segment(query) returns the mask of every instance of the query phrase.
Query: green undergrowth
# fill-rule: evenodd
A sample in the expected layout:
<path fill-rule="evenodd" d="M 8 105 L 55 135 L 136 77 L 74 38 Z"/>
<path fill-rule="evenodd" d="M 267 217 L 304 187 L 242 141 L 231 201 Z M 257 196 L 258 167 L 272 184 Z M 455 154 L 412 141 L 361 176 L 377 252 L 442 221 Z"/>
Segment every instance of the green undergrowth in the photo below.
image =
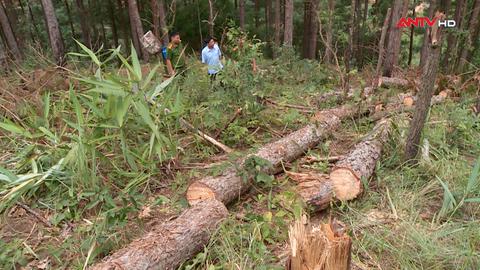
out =
<path fill-rule="evenodd" d="M 331 73 L 316 63 L 295 59 L 284 76 L 275 77 L 276 72 L 284 69 L 281 62 L 262 60 L 261 45 L 251 41 L 244 53 L 248 57 L 227 59 L 223 73 L 211 84 L 205 70 L 194 58 L 189 59 L 189 69 L 184 74 L 165 81 L 161 74 L 164 66 L 150 64 L 147 68 L 139 62 L 135 53 L 128 57 L 122 56 L 119 49 L 96 53 L 84 48 L 82 54 L 71 54 L 72 58 L 91 63 L 93 68 L 70 69 L 70 88 L 54 92 L 44 91 L 34 100 L 25 100 L 0 120 L 0 147 L 3 151 L 0 157 L 0 223 L 13 226 L 2 226 L 0 245 L 0 268 L 7 269 L 40 263 L 45 260 L 54 268 L 81 268 L 125 244 L 148 227 L 148 218 L 140 218 L 147 210 L 153 212 L 149 215 L 170 217 L 188 206 L 183 196 L 189 182 L 207 172 L 200 170 L 185 170 L 176 168 L 193 163 L 208 163 L 213 156 L 220 154 L 218 150 L 181 126 L 178 119 L 183 118 L 206 133 L 219 135 L 218 140 L 240 151 L 255 148 L 295 129 L 308 122 L 309 115 L 298 111 L 265 103 L 265 97 L 279 102 L 315 108 L 314 97 L 320 93 L 333 90 L 322 86 L 337 83 Z M 20 209 L 19 203 L 25 204 L 51 223 L 51 228 L 45 227 L 34 217 Z M 17 223 L 30 224 L 39 224 L 30 232 L 14 229 Z M 258 72 L 252 73 L 250 57 L 257 58 Z M 238 108 L 243 111 L 228 125 Z M 264 181 L 272 183 L 270 177 L 263 177 Z M 241 157 L 241 152 L 229 158 Z M 295 63 L 303 68 L 298 70 Z"/>

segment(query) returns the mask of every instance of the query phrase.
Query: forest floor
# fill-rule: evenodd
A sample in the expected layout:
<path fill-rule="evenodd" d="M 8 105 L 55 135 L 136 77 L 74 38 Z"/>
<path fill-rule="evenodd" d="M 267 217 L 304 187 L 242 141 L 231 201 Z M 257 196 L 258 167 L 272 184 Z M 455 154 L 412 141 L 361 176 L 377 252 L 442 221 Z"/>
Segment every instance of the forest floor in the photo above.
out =
<path fill-rule="evenodd" d="M 217 174 L 237 157 L 304 126 L 315 111 L 340 106 L 336 98 L 319 101 L 320 95 L 336 89 L 338 78 L 334 69 L 304 60 L 260 61 L 258 74 L 243 74 L 250 68 L 239 63 L 228 63 L 224 72 L 212 86 L 203 71 L 192 68 L 187 75 L 172 82 L 157 94 L 162 106 L 170 108 L 172 115 L 150 109 L 150 117 L 146 116 L 139 100 L 131 102 L 120 112 L 125 98 L 113 84 L 121 79 L 111 77 L 117 70 L 101 70 L 113 90 L 100 92 L 107 99 L 98 101 L 89 91 L 93 79 L 85 69 L 75 75 L 52 75 L 53 85 L 33 86 L 25 73 L 21 82 L 15 74 L 0 80 L 1 114 L 12 121 L 3 121 L 0 137 L 1 210 L 0 225 L 0 269 L 81 269 L 126 244 L 156 224 L 175 218 L 188 205 L 184 195 L 189 184 L 202 176 Z M 346 224 L 353 241 L 352 261 L 357 269 L 478 269 L 480 265 L 480 199 L 480 188 L 478 175 L 473 175 L 475 163 L 480 167 L 480 120 L 470 109 L 475 100 L 473 89 L 466 89 L 455 102 L 449 100 L 432 108 L 424 130 L 424 138 L 430 146 L 417 166 L 403 164 L 403 152 L 410 114 L 396 115 L 394 128 L 373 177 L 364 181 L 364 191 L 360 197 L 348 203 L 333 203 L 329 209 L 311 216 L 317 221 L 335 217 Z M 283 172 L 269 181 L 256 185 L 236 203 L 229 206 L 230 216 L 221 226 L 203 252 L 183 265 L 181 269 L 283 269 L 288 255 L 288 226 L 306 210 L 295 192 L 295 181 Z M 376 124 L 368 117 L 346 120 L 333 136 L 308 152 L 306 156 L 323 157 L 343 155 Z M 227 155 L 192 133 L 181 129 L 177 122 L 179 115 L 235 150 L 233 154 Z M 327 173 L 332 165 L 327 161 L 308 164 L 303 158 L 284 166 L 286 171 Z M 369 102 L 374 105 L 407 90 L 379 88 Z M 142 74 L 141 85 L 159 86 L 162 76 L 148 77 L 149 67 Z M 367 72 L 353 76 L 352 88 L 361 89 L 369 80 Z M 70 166 L 63 172 L 48 170 L 63 161 Z M 357 89 L 348 103 L 357 104 L 363 102 Z M 151 125 L 163 132 L 152 136 Z M 136 76 L 134 66 L 127 76 Z M 277 105 L 265 102 L 265 98 L 276 101 Z M 231 121 L 239 107 L 243 111 Z M 301 106 L 295 109 L 277 104 Z M 73 98 L 73 88 L 81 94 Z M 96 101 L 103 106 L 93 110 Z"/>

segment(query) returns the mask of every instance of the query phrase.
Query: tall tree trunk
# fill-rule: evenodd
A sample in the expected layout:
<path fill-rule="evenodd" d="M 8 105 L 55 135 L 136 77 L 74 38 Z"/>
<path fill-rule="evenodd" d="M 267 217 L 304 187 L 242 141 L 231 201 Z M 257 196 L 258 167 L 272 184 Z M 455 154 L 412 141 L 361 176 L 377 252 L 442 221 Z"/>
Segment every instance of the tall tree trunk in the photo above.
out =
<path fill-rule="evenodd" d="M 453 71 L 453 67 L 455 67 L 454 62 L 455 64 L 455 57 L 457 54 L 458 39 L 457 34 L 452 31 L 448 34 L 447 41 L 447 49 L 444 57 L 442 66 L 446 67 L 449 71 Z M 465 7 L 465 0 L 457 0 L 456 5 L 454 19 L 456 23 L 456 29 L 462 29 Z"/>
<path fill-rule="evenodd" d="M 254 0 L 254 12 L 255 22 L 255 26 L 258 30 L 259 24 L 259 13 L 260 5 L 259 0 Z"/>
<path fill-rule="evenodd" d="M 116 7 L 112 0 L 108 0 L 109 12 L 112 30 L 112 35 L 115 48 L 117 48 L 119 45 L 118 36 L 118 32 L 115 19 L 115 15 Z"/>
<path fill-rule="evenodd" d="M 245 29 L 245 0 L 239 0 L 239 20 L 240 28 L 243 32 Z"/>
<path fill-rule="evenodd" d="M 368 0 L 364 0 L 364 6 L 362 18 L 362 24 L 360 36 L 359 35 L 358 52 L 357 59 L 361 60 L 360 61 L 360 66 L 363 66 L 364 61 L 365 57 L 363 56 L 364 48 L 366 45 L 365 38 L 365 34 L 367 31 L 367 22 L 368 12 L 369 2 Z M 361 44 L 362 42 L 363 40 L 363 44 Z"/>
<path fill-rule="evenodd" d="M 311 19 L 312 0 L 305 0 L 304 3 L 304 8 L 303 29 L 303 39 L 302 43 L 303 47 L 303 56 L 304 58 L 308 58 L 310 46 L 310 42 L 311 24 L 312 20 Z"/>
<path fill-rule="evenodd" d="M 165 6 L 165 2 L 164 0 L 160 0 L 159 3 L 159 11 L 160 27 L 162 35 L 160 39 L 163 40 L 163 44 L 166 46 L 169 42 L 168 30 L 166 20 L 167 13 L 166 12 Z"/>
<path fill-rule="evenodd" d="M 480 0 L 475 0 L 472 13 L 469 21 L 468 28 L 468 35 L 465 43 L 461 52 L 460 57 L 459 63 L 457 66 L 457 73 L 463 72 L 471 58 L 475 47 L 475 44 L 478 43 L 479 30 L 478 29 L 480 22 L 479 18 L 480 10 Z"/>
<path fill-rule="evenodd" d="M 40 32 L 37 26 L 37 24 L 33 15 L 33 12 L 29 1 L 27 0 L 27 4 L 29 16 L 30 17 L 31 25 L 33 25 L 34 32 L 37 36 L 39 41 L 39 43 L 41 43 L 41 39 Z"/>
<path fill-rule="evenodd" d="M 375 79 L 372 86 L 375 88 L 378 86 L 379 77 L 381 76 L 380 72 L 383 64 L 385 52 L 385 45 L 384 47 L 386 36 L 387 30 L 389 26 L 391 17 L 391 8 L 388 8 L 385 18 L 383 26 L 381 32 L 381 36 L 379 42 L 378 48 L 379 52 L 376 70 L 376 74 Z"/>
<path fill-rule="evenodd" d="M 51 47 L 52 47 L 53 54 L 58 65 L 63 65 L 64 63 L 65 50 L 63 40 L 58 22 L 52 0 L 42 0 L 41 2 L 43 7 L 46 24 L 46 26 L 48 33 Z"/>
<path fill-rule="evenodd" d="M 349 82 L 350 74 L 349 76 L 350 68 L 350 64 L 353 51 L 355 20 L 356 22 L 355 15 L 356 5 L 357 1 L 356 0 L 352 0 L 351 3 L 351 12 L 352 16 L 350 17 L 349 28 L 348 43 L 348 47 L 345 51 L 344 61 L 345 69 L 345 79 L 342 86 L 344 93 L 344 98 L 346 98 L 349 90 Z"/>
<path fill-rule="evenodd" d="M 0 5 L 0 21 L 3 33 L 4 33 L 7 45 L 8 45 L 9 50 L 17 60 L 22 60 L 22 54 L 19 48 L 19 46 L 15 37 L 7 16 L 7 15 L 3 6 L 1 2 Z"/>
<path fill-rule="evenodd" d="M 428 31 L 425 29 L 424 37 L 420 55 L 420 61 L 419 68 L 422 69 L 426 62 L 428 54 L 428 45 L 429 47 L 428 38 Z M 437 3 L 438 0 L 430 0 L 430 5 L 428 11 L 428 17 L 431 18 L 433 17 Z"/>
<path fill-rule="evenodd" d="M 90 31 L 90 22 L 89 15 L 85 8 L 83 1 L 84 0 L 76 0 L 76 4 L 78 12 L 80 16 L 80 25 L 82 33 L 83 44 L 89 48 L 92 48 L 92 41 Z"/>
<path fill-rule="evenodd" d="M 426 62 L 422 69 L 421 83 L 416 106 L 413 118 L 410 124 L 409 132 L 406 143 L 405 154 L 406 160 L 412 160 L 417 156 L 420 139 L 430 106 L 432 97 L 434 93 L 434 87 L 439 66 L 442 43 L 442 29 L 436 25 L 436 27 L 428 28 L 428 33 L 427 37 L 428 41 L 428 45 L 426 51 L 427 59 L 426 57 Z M 444 18 L 441 14 L 437 12 L 437 17 Z"/>
<path fill-rule="evenodd" d="M 136 0 L 128 0 L 128 6 L 131 27 L 133 43 L 139 57 L 148 62 L 149 58 L 148 52 L 145 51 L 140 42 L 140 40 L 142 37 L 144 33 L 143 28 L 138 9 Z"/>
<path fill-rule="evenodd" d="M 397 28 L 396 25 L 400 18 L 405 16 L 408 5 L 408 0 L 395 0 L 394 5 L 392 11 L 388 36 L 388 42 L 383 73 L 384 76 L 391 77 L 393 72 L 394 67 L 398 65 L 398 60 L 400 52 L 401 40 L 401 35 L 402 33 L 401 28 Z"/>
<path fill-rule="evenodd" d="M 274 20 L 275 30 L 274 39 L 275 47 L 274 54 L 276 57 L 276 53 L 275 53 L 277 48 L 280 47 L 281 41 L 281 0 L 275 0 L 275 5 Z"/>
<path fill-rule="evenodd" d="M 272 39 L 271 36 L 271 28 L 272 22 L 271 18 L 272 4 L 272 0 L 265 0 L 265 35 L 266 33 L 265 39 L 267 42 L 267 46 L 271 48 L 272 47 L 271 44 Z"/>
<path fill-rule="evenodd" d="M 126 11 L 128 10 L 125 1 L 121 0 L 117 0 L 119 8 L 119 23 L 120 25 L 123 38 L 124 45 L 127 52 L 129 52 L 130 48 L 130 36 L 129 25 L 130 25 L 129 21 L 129 17 Z"/>
<path fill-rule="evenodd" d="M 67 15 L 69 23 L 71 29 L 72 37 L 75 38 L 76 38 L 75 28 L 74 27 L 72 18 L 70 8 L 68 2 L 68 0 L 64 0 L 65 5 L 67 13 Z"/>
<path fill-rule="evenodd" d="M 16 7 L 12 0 L 3 0 L 5 9 L 11 28 L 16 40 L 19 47 L 22 47 L 22 42 L 21 35 L 15 31 L 15 26 L 17 26 L 19 22 L 18 17 L 18 15 L 16 11 Z"/>
<path fill-rule="evenodd" d="M 160 37 L 160 17 L 159 13 L 158 0 L 151 0 L 152 19 L 153 23 L 153 31 L 154 35 L 158 38 Z"/>
<path fill-rule="evenodd" d="M 328 0 L 328 17 L 326 33 L 326 43 L 325 45 L 326 49 L 324 58 L 325 62 L 331 64 L 333 61 L 333 51 L 327 48 L 333 48 L 333 44 L 332 40 L 333 34 L 333 20 L 335 5 L 335 0 Z"/>
<path fill-rule="evenodd" d="M 353 19 L 354 19 L 353 29 L 352 44 L 352 55 L 351 59 L 358 63 L 359 56 L 360 38 L 360 31 L 361 11 L 361 5 L 360 0 L 356 0 L 355 3 L 355 7 Z"/>
<path fill-rule="evenodd" d="M 308 37 L 308 41 L 309 45 L 308 47 L 307 58 L 311 59 L 315 59 L 316 58 L 317 46 L 318 23 L 318 15 L 317 11 L 318 7 L 318 0 L 312 0 L 311 5 L 310 14 L 309 19 L 310 17 L 310 27 Z"/>
<path fill-rule="evenodd" d="M 208 0 L 209 8 L 209 18 L 208 23 L 209 29 L 209 34 L 210 36 L 214 36 L 214 22 L 215 18 L 214 9 L 214 5 L 213 0 Z"/>
<path fill-rule="evenodd" d="M 412 24 L 410 31 L 409 51 L 408 60 L 408 66 L 412 66 L 411 65 L 413 54 L 413 47 L 414 31 L 414 27 Z M 413 5 L 412 12 L 412 17 L 415 17 L 416 15 L 416 0 L 415 0 Z"/>
<path fill-rule="evenodd" d="M 284 23 L 284 45 L 290 47 L 292 47 L 293 43 L 293 19 L 294 5 L 293 0 L 285 0 L 285 7 L 284 14 L 285 12 Z"/>

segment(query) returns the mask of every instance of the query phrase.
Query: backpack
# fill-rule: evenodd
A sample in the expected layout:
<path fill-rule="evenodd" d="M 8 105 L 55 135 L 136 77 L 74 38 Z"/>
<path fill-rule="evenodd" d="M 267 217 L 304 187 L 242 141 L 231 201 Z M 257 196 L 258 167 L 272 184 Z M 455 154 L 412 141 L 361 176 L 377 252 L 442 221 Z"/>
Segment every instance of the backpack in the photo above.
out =
<path fill-rule="evenodd" d="M 166 61 L 167 59 L 167 47 L 165 46 L 161 48 L 161 52 L 163 61 Z"/>

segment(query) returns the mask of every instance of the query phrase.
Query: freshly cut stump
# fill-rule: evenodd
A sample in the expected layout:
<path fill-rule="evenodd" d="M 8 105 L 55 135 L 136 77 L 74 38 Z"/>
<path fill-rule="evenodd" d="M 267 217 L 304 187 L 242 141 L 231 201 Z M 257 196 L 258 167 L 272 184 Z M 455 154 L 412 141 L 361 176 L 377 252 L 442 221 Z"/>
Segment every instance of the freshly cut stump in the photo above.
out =
<path fill-rule="evenodd" d="M 355 198 L 361 193 L 362 189 L 361 179 L 364 178 L 366 179 L 370 177 L 374 171 L 377 162 L 381 156 L 383 145 L 387 141 L 391 122 L 389 119 L 381 119 L 376 125 L 372 131 L 346 155 L 336 163 L 334 168 L 330 174 L 330 178 L 333 190 L 336 198 L 342 201 L 350 200 Z"/>
<path fill-rule="evenodd" d="M 205 200 L 186 210 L 176 219 L 166 223 L 158 225 L 145 235 L 135 240 L 124 248 L 107 257 L 101 262 L 89 269 L 95 270 L 114 270 L 127 269 L 131 270 L 160 269 L 176 269 L 185 261 L 189 259 L 202 250 L 207 245 L 211 235 L 216 229 L 219 223 L 228 216 L 228 211 L 224 205 L 220 201 L 214 200 Z"/>
<path fill-rule="evenodd" d="M 302 220 L 297 220 L 289 230 L 289 236 L 291 253 L 286 266 L 286 270 L 345 270 L 350 269 L 351 261 L 351 246 L 352 242 L 350 238 L 346 233 L 346 229 L 344 224 L 338 221 L 334 220 L 319 226 L 312 226 L 304 216 Z"/>
<path fill-rule="evenodd" d="M 268 161 L 272 166 L 264 170 L 267 174 L 274 174 L 282 171 L 282 164 L 295 160 L 328 136 L 339 127 L 342 119 L 352 117 L 361 112 L 359 109 L 349 106 L 344 106 L 339 108 L 326 110 L 322 111 L 314 116 L 316 123 L 308 125 L 296 131 L 277 141 L 268 144 L 259 149 L 257 152 L 238 161 L 239 168 L 243 168 L 245 162 L 249 157 L 256 156 Z M 209 176 L 196 181 L 189 186 L 186 196 L 190 205 L 194 205 L 206 199 L 214 198 L 222 202 L 226 205 L 235 200 L 250 188 L 252 182 L 248 179 L 245 179 L 238 175 L 238 169 L 233 166 L 224 171 L 221 175 L 213 177 Z"/>

